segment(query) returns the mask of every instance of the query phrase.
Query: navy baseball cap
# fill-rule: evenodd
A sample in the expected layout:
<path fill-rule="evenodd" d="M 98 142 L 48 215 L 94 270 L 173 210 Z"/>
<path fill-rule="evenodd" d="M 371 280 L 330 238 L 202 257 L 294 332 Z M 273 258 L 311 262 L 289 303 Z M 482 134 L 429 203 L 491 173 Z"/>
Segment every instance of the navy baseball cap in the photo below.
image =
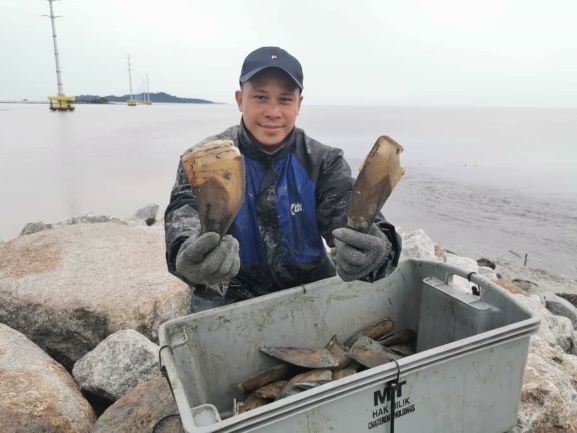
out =
<path fill-rule="evenodd" d="M 275 68 L 284 71 L 297 85 L 302 91 L 303 87 L 303 73 L 301 65 L 298 60 L 286 51 L 278 47 L 261 47 L 250 53 L 245 59 L 243 63 L 239 80 L 241 84 L 249 80 L 258 73 L 269 68 Z"/>

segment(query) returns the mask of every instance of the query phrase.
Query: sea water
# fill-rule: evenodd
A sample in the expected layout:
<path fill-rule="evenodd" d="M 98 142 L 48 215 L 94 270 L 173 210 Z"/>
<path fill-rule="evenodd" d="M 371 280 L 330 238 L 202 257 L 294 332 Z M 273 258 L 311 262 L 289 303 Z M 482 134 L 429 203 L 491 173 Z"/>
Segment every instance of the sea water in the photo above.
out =
<path fill-rule="evenodd" d="M 297 122 L 309 135 L 326 144 L 341 148 L 355 173 L 378 136 L 386 133 L 406 148 L 401 158 L 407 171 L 383 209 L 386 218 L 406 232 L 421 228 L 445 248 L 476 258 L 481 255 L 522 261 L 527 254 L 526 265 L 577 278 L 577 109 L 570 109 L 308 106 L 305 101 Z M 241 114 L 231 105 L 155 104 L 150 106 L 102 105 L 78 105 L 74 113 L 50 112 L 44 104 L 0 104 L 0 238 L 8 240 L 16 236 L 26 223 L 40 220 L 49 223 L 87 212 L 123 217 L 130 216 L 140 207 L 152 201 L 166 207 L 174 180 L 179 157 L 184 150 L 203 138 L 238 123 Z"/>

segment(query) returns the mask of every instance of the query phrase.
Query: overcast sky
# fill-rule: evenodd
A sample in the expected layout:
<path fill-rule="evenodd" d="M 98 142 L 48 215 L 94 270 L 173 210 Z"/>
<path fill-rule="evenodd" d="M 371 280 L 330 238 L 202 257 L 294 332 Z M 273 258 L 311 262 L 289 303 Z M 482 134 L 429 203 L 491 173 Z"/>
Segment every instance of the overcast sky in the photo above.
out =
<path fill-rule="evenodd" d="M 134 89 L 142 87 L 144 74 L 149 73 L 151 91 L 164 91 L 176 95 L 232 103 L 242 61 L 247 53 L 260 46 L 275 45 L 285 48 L 301 61 L 304 71 L 304 96 L 308 104 L 449 105 L 486 106 L 577 106 L 577 2 L 573 0 L 350 0 L 221 0 L 217 1 L 181 0 L 63 0 L 54 3 L 56 14 L 64 17 L 56 20 L 65 94 L 128 94 L 127 53 L 132 55 Z M 56 83 L 50 23 L 42 14 L 48 14 L 48 2 L 44 0 L 0 0 L 0 100 L 41 99 L 56 92 Z"/>

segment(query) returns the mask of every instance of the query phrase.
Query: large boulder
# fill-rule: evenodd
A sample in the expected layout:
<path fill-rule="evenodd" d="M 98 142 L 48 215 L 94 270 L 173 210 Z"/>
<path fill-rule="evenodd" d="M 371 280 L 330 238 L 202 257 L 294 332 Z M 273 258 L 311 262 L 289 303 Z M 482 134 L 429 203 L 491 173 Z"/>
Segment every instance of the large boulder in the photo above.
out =
<path fill-rule="evenodd" d="M 154 203 L 152 203 L 138 210 L 135 214 L 133 218 L 137 220 L 143 221 L 147 226 L 153 225 L 156 221 L 156 217 L 160 206 Z"/>
<path fill-rule="evenodd" d="M 190 313 L 190 289 L 186 284 L 168 273 L 164 256 L 165 247 L 162 232 L 141 226 L 135 227 L 111 223 L 64 225 L 18 238 L 0 245 L 0 321 L 22 332 L 68 368 L 110 334 L 123 329 L 135 329 L 153 341 L 157 339 L 157 327 L 164 321 Z"/>
<path fill-rule="evenodd" d="M 573 328 L 577 330 L 577 308 L 572 303 L 565 299 L 561 297 L 551 293 L 544 293 L 543 296 L 545 303 L 546 308 L 554 314 L 557 315 L 566 317 L 571 320 Z"/>
<path fill-rule="evenodd" d="M 109 336 L 88 353 L 75 363 L 72 373 L 74 378 L 81 388 L 89 393 L 110 401 L 115 401 L 140 384 L 152 379 L 159 372 L 158 357 L 159 346 L 153 343 L 146 337 L 134 330 L 122 330 Z"/>
<path fill-rule="evenodd" d="M 420 258 L 437 260 L 435 245 L 431 238 L 426 234 L 425 230 L 419 229 L 415 231 L 407 234 L 402 233 L 402 249 L 401 258 Z"/>
<path fill-rule="evenodd" d="M 96 418 L 90 405 L 81 394 L 78 386 L 64 368 L 52 359 L 36 345 L 19 332 L 0 323 L 0 428 L 3 433 L 89 433 Z"/>
<path fill-rule="evenodd" d="M 32 222 L 25 225 L 24 227 L 21 231 L 20 236 L 28 235 L 31 234 L 46 230 L 52 229 L 54 227 L 50 224 L 46 224 L 41 221 L 37 221 L 39 222 Z"/>
<path fill-rule="evenodd" d="M 88 213 L 70 217 L 63 221 L 56 223 L 58 225 L 64 225 L 87 224 L 95 224 L 111 222 L 119 224 L 127 225 L 127 223 L 121 219 L 107 215 L 99 214 Z"/>
<path fill-rule="evenodd" d="M 156 425 L 155 433 L 185 433 L 178 415 L 178 411 L 166 379 L 159 375 L 149 381 L 140 385 L 110 406 L 100 417 L 94 427 L 92 433 L 133 433 L 152 432 Z"/>
<path fill-rule="evenodd" d="M 541 317 L 541 325 L 537 333 L 531 337 L 531 340 L 525 373 L 517 425 L 519 433 L 577 433 L 577 379 L 577 356 L 567 353 L 567 340 L 575 339 L 570 324 L 570 320 L 565 317 L 556 316 L 547 310 L 538 295 L 524 296 L 516 295 L 517 300 L 527 306 Z"/>

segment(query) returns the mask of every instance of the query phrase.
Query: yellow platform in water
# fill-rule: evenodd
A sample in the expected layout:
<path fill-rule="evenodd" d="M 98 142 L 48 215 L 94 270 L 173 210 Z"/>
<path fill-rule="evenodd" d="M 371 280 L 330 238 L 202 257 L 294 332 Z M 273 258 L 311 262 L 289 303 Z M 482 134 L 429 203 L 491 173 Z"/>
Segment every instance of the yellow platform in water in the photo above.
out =
<path fill-rule="evenodd" d="M 68 96 L 61 95 L 57 96 L 49 96 L 48 98 L 50 102 L 50 111 L 74 111 L 75 109 L 73 104 L 75 100 L 75 96 Z"/>

